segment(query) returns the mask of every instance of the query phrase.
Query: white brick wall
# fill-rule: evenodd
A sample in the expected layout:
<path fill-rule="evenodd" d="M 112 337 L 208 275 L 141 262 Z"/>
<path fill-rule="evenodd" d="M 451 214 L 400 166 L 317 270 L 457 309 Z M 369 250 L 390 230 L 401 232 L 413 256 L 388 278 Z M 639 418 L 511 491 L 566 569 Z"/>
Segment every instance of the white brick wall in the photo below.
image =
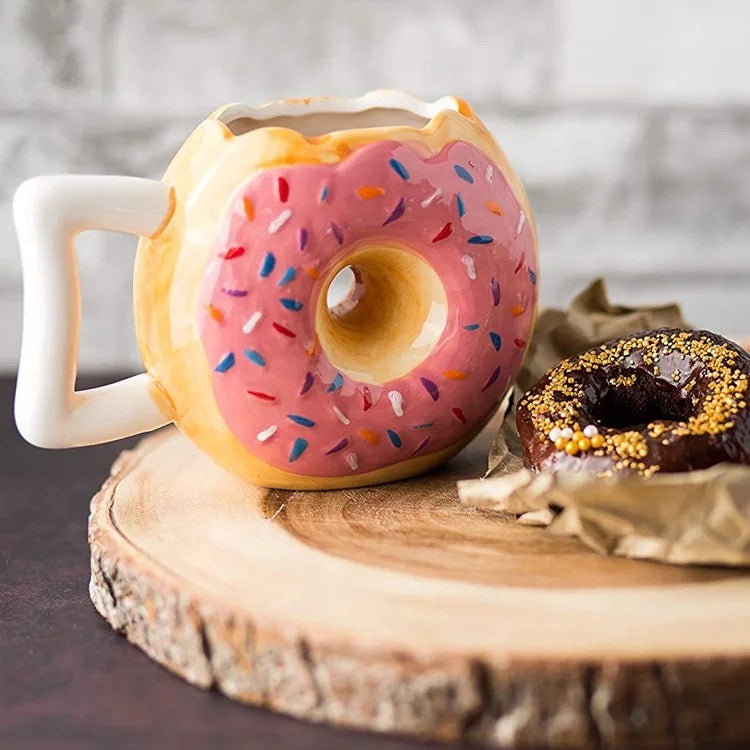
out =
<path fill-rule="evenodd" d="M 14 369 L 20 337 L 21 270 L 10 217 L 10 198 L 19 181 L 38 173 L 72 171 L 158 176 L 193 125 L 222 101 L 238 100 L 259 103 L 270 98 L 312 94 L 354 94 L 379 86 L 401 87 L 427 97 L 454 92 L 469 98 L 504 145 L 528 189 L 537 214 L 542 258 L 542 298 L 559 305 L 594 274 L 606 274 L 618 299 L 644 302 L 680 299 L 693 322 L 733 335 L 750 334 L 750 45 L 746 43 L 750 6 L 745 0 L 468 0 L 77 0 L 1 0 L 0 15 L 0 369 Z M 132 238 L 90 233 L 80 243 L 84 320 L 80 359 L 84 369 L 138 367 L 130 307 Z"/>

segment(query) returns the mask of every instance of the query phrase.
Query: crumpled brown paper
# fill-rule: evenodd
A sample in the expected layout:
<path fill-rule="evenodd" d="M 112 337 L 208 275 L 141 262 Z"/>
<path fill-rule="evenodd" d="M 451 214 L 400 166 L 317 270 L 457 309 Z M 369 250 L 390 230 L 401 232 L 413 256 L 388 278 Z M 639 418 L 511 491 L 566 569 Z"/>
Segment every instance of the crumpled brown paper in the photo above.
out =
<path fill-rule="evenodd" d="M 514 514 L 521 523 L 546 526 L 551 533 L 577 537 L 595 552 L 681 564 L 718 564 L 730 566 L 750 566 L 750 467 L 725 464 L 694 472 L 656 475 L 648 480 L 630 474 L 601 479 L 589 474 L 553 473 L 534 474 L 523 467 L 521 443 L 515 425 L 515 414 L 509 409 L 490 451 L 488 473 L 484 479 L 459 481 L 459 496 L 463 503 Z M 687 327 L 676 304 L 657 308 L 628 308 L 609 304 L 604 283 L 599 278 L 574 299 L 568 311 L 548 310 L 540 314 L 517 386 L 524 391 L 561 360 L 611 339 L 660 326 Z"/>

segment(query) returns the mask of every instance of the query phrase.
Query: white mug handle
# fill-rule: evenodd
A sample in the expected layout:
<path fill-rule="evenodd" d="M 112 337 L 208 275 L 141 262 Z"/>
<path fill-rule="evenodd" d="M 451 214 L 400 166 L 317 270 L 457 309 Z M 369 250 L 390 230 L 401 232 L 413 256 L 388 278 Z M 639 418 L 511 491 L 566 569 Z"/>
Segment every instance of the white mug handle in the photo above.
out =
<path fill-rule="evenodd" d="M 172 189 L 162 182 L 132 177 L 112 176 L 62 175 L 37 177 L 24 182 L 14 194 L 13 211 L 22 259 L 24 289 L 22 342 L 15 402 L 15 417 L 19 431 L 27 441 L 40 447 L 63 448 L 104 442 L 155 429 L 169 423 L 152 398 L 150 377 L 145 373 L 101 387 L 75 392 L 81 308 L 79 281 L 75 247 L 76 234 L 85 229 L 105 229 L 147 236 L 157 234 L 170 219 L 174 203 Z"/>

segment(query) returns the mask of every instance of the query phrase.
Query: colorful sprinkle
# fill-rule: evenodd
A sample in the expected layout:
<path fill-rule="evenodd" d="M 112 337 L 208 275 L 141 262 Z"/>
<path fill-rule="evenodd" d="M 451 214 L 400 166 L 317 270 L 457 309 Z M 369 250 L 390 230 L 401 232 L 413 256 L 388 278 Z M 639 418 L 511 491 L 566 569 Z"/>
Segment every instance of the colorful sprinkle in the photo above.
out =
<path fill-rule="evenodd" d="M 423 423 L 415 425 L 412 426 L 413 429 L 427 429 L 433 427 L 435 423 L 433 422 L 429 422 L 427 423 Z"/>
<path fill-rule="evenodd" d="M 428 446 L 431 441 L 431 436 L 427 435 L 413 451 L 412 451 L 411 455 L 414 455 L 418 453 Z"/>
<path fill-rule="evenodd" d="M 465 207 L 464 202 L 459 191 L 456 194 L 456 202 L 458 214 L 459 217 L 463 217 L 465 213 Z"/>
<path fill-rule="evenodd" d="M 310 428 L 315 426 L 316 422 L 313 420 L 303 416 L 295 414 L 286 414 L 287 418 L 298 425 Z"/>
<path fill-rule="evenodd" d="M 279 303 L 285 308 L 292 311 L 298 312 L 303 308 L 303 304 L 301 301 L 289 298 L 280 298 Z"/>
<path fill-rule="evenodd" d="M 372 400 L 370 391 L 367 386 L 363 386 L 363 410 L 368 411 L 372 406 Z"/>
<path fill-rule="evenodd" d="M 233 246 L 224 253 L 220 254 L 223 259 L 228 260 L 234 259 L 242 256 L 245 252 L 245 248 L 242 246 Z"/>
<path fill-rule="evenodd" d="M 514 340 L 514 344 L 518 347 L 523 349 L 526 345 L 526 341 L 523 339 L 519 338 L 515 338 Z"/>
<path fill-rule="evenodd" d="M 489 163 L 486 169 L 485 176 L 486 181 L 491 184 L 493 181 L 494 176 L 494 172 L 493 165 Z"/>
<path fill-rule="evenodd" d="M 437 385 L 433 381 L 429 379 L 424 377 L 420 377 L 420 381 L 422 385 L 433 400 L 436 401 L 439 399 L 439 390 Z"/>
<path fill-rule="evenodd" d="M 500 334 L 490 330 L 489 335 L 490 340 L 495 351 L 500 351 L 502 344 L 502 339 Z"/>
<path fill-rule="evenodd" d="M 332 382 L 328 387 L 326 391 L 327 393 L 331 393 L 342 388 L 343 384 L 343 376 L 339 373 L 337 373 L 334 378 Z"/>
<path fill-rule="evenodd" d="M 248 290 L 237 289 L 222 287 L 221 291 L 226 294 L 230 296 L 239 298 L 247 296 Z"/>
<path fill-rule="evenodd" d="M 293 338 L 297 335 L 292 331 L 284 326 L 276 322 L 273 322 L 272 325 L 273 328 L 280 333 L 288 337 Z"/>
<path fill-rule="evenodd" d="M 206 310 L 210 317 L 215 321 L 221 324 L 224 320 L 224 314 L 214 306 L 210 304 L 206 306 Z"/>
<path fill-rule="evenodd" d="M 386 431 L 391 443 L 396 448 L 400 448 L 402 445 L 402 441 L 399 435 L 394 431 L 388 428 Z"/>
<path fill-rule="evenodd" d="M 332 410 L 337 418 L 345 425 L 349 425 L 350 421 L 337 406 L 333 405 Z"/>
<path fill-rule="evenodd" d="M 448 237 L 452 233 L 453 227 L 451 222 L 447 222 L 438 232 L 432 239 L 432 243 L 438 242 Z"/>
<path fill-rule="evenodd" d="M 486 204 L 487 209 L 492 213 L 499 216 L 503 216 L 503 210 L 498 204 L 493 201 L 489 200 Z"/>
<path fill-rule="evenodd" d="M 373 446 L 378 444 L 379 440 L 378 435 L 372 431 L 365 428 L 361 428 L 357 430 L 359 437 L 361 437 Z"/>
<path fill-rule="evenodd" d="M 255 311 L 245 323 L 242 327 L 242 332 L 246 334 L 250 334 L 256 327 L 257 325 L 263 317 L 263 313 L 259 311 Z"/>
<path fill-rule="evenodd" d="M 421 202 L 421 207 L 426 208 L 432 204 L 436 199 L 442 195 L 442 191 L 440 188 L 436 188 L 434 192 L 429 196 L 422 201 Z"/>
<path fill-rule="evenodd" d="M 522 305 L 516 305 L 511 307 L 509 312 L 512 316 L 517 317 L 521 315 L 525 312 L 525 307 Z"/>
<path fill-rule="evenodd" d="M 397 220 L 402 217 L 405 211 L 406 207 L 405 197 L 402 197 L 396 206 L 386 220 L 384 221 L 382 226 L 385 226 Z"/>
<path fill-rule="evenodd" d="M 474 324 L 470 324 L 463 326 L 465 330 L 470 331 L 474 331 L 480 328 L 480 324 L 478 323 L 472 323 Z"/>
<path fill-rule="evenodd" d="M 402 163 L 394 158 L 389 159 L 389 164 L 391 167 L 402 179 L 407 180 L 409 179 L 409 174 L 407 170 Z"/>
<path fill-rule="evenodd" d="M 234 366 L 235 362 L 235 358 L 234 354 L 230 352 L 222 357 L 214 369 L 217 372 L 221 373 L 225 373 Z"/>
<path fill-rule="evenodd" d="M 490 281 L 491 292 L 492 296 L 493 306 L 497 307 L 499 305 L 501 297 L 501 292 L 499 283 L 495 277 L 492 277 Z"/>
<path fill-rule="evenodd" d="M 277 283 L 277 287 L 280 287 L 294 280 L 296 276 L 296 270 L 292 267 L 287 268 L 282 276 Z"/>
<path fill-rule="evenodd" d="M 243 202 L 244 210 L 246 217 L 249 221 L 253 221 L 255 217 L 254 206 L 252 200 L 248 198 L 243 198 Z"/>
<path fill-rule="evenodd" d="M 276 261 L 274 254 L 270 252 L 268 252 L 263 259 L 259 273 L 260 277 L 264 278 L 270 275 L 275 267 Z"/>
<path fill-rule="evenodd" d="M 305 267 L 304 269 L 308 276 L 314 280 L 317 280 L 320 276 L 320 272 L 316 268 L 310 267 Z"/>
<path fill-rule="evenodd" d="M 453 407 L 451 411 L 454 416 L 457 420 L 463 424 L 466 424 L 467 420 L 461 408 L 457 407 Z"/>
<path fill-rule="evenodd" d="M 261 442 L 265 442 L 273 436 L 277 431 L 277 425 L 272 425 L 267 428 L 259 432 L 256 436 L 257 440 Z"/>
<path fill-rule="evenodd" d="M 522 252 L 521 256 L 520 257 L 514 270 L 514 273 L 518 273 L 523 266 L 524 265 L 525 257 L 525 252 Z"/>
<path fill-rule="evenodd" d="M 466 168 L 459 164 L 454 165 L 454 169 L 458 177 L 470 183 L 474 183 L 474 178 L 466 169 Z"/>
<path fill-rule="evenodd" d="M 339 245 L 342 245 L 344 240 L 342 231 L 340 227 L 335 223 L 331 221 L 330 227 L 331 231 L 336 239 Z"/>
<path fill-rule="evenodd" d="M 516 236 L 520 235 L 521 232 L 526 220 L 525 214 L 523 210 L 520 210 L 518 223 L 516 232 Z"/>
<path fill-rule="evenodd" d="M 307 355 L 311 357 L 315 355 L 318 349 L 319 341 L 318 337 L 316 332 L 313 339 L 305 348 Z"/>
<path fill-rule="evenodd" d="M 268 234 L 275 234 L 285 225 L 292 215 L 291 209 L 285 209 L 273 220 L 269 223 L 268 230 Z"/>
<path fill-rule="evenodd" d="M 349 440 L 347 438 L 343 438 L 330 449 L 324 453 L 325 455 L 329 455 L 333 454 L 342 450 L 349 444 Z"/>
<path fill-rule="evenodd" d="M 482 387 L 481 391 L 485 391 L 496 382 L 500 375 L 501 370 L 501 366 L 497 366 L 492 372 L 484 386 Z"/>
<path fill-rule="evenodd" d="M 304 452 L 308 448 L 308 443 L 305 439 L 301 438 L 296 438 L 293 444 L 289 457 L 289 462 L 291 463 L 296 461 Z"/>
<path fill-rule="evenodd" d="M 300 251 L 304 251 L 307 244 L 308 238 L 308 230 L 304 227 L 300 227 L 298 234 L 298 245 Z"/>
<path fill-rule="evenodd" d="M 399 391 L 395 390 L 388 391 L 388 397 L 391 403 L 394 412 L 397 417 L 402 417 L 404 413 L 403 404 L 403 396 Z"/>
<path fill-rule="evenodd" d="M 275 401 L 277 397 L 263 392 L 248 390 L 247 393 L 261 400 L 268 401 Z"/>
<path fill-rule="evenodd" d="M 477 278 L 474 260 L 471 255 L 464 255 L 460 258 L 466 268 L 468 278 L 473 281 Z"/>
<path fill-rule="evenodd" d="M 533 285 L 535 285 L 537 281 L 537 276 L 535 272 L 530 268 L 529 267 L 528 272 L 528 273 L 530 280 Z"/>
<path fill-rule="evenodd" d="M 489 235 L 473 235 L 466 241 L 470 244 L 488 244 L 494 241 L 493 237 Z"/>
<path fill-rule="evenodd" d="M 324 202 L 329 194 L 329 190 L 327 185 L 322 188 L 319 198 L 319 202 Z"/>
<path fill-rule="evenodd" d="M 309 391 L 313 384 L 315 379 L 313 374 L 308 371 L 305 376 L 303 384 L 299 393 L 299 395 L 303 395 Z"/>
<path fill-rule="evenodd" d="M 367 200 L 375 198 L 384 195 L 386 191 L 382 187 L 376 186 L 363 185 L 358 188 L 357 193 L 360 199 Z"/>
<path fill-rule="evenodd" d="M 280 176 L 277 181 L 277 188 L 279 201 L 283 203 L 287 202 L 289 195 L 289 185 L 287 180 L 282 176 Z"/>
<path fill-rule="evenodd" d="M 441 373 L 445 378 L 453 380 L 462 380 L 466 378 L 468 374 L 464 371 L 458 370 L 446 370 Z"/>
<path fill-rule="evenodd" d="M 352 471 L 356 471 L 358 468 L 358 458 L 356 453 L 351 452 L 346 455 L 346 460 Z"/>
<path fill-rule="evenodd" d="M 266 362 L 264 358 L 258 351 L 247 348 L 244 350 L 244 354 L 248 360 L 261 367 L 265 367 Z"/>

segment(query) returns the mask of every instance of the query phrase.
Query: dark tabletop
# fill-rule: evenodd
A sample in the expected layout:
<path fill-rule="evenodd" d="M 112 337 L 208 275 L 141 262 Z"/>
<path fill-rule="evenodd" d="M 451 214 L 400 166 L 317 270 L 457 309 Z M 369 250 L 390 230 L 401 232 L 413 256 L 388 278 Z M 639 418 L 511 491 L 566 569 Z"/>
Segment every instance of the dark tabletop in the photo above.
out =
<path fill-rule="evenodd" d="M 267 711 L 237 704 L 215 692 L 196 689 L 149 660 L 140 650 L 112 631 L 95 610 L 88 597 L 89 564 L 87 518 L 89 500 L 102 483 L 115 456 L 137 439 L 90 448 L 47 452 L 23 443 L 12 421 L 13 380 L 0 377 L 0 749 L 23 748 L 159 748 L 204 749 L 236 748 L 403 750 L 432 747 L 421 743 L 312 725 Z"/>

